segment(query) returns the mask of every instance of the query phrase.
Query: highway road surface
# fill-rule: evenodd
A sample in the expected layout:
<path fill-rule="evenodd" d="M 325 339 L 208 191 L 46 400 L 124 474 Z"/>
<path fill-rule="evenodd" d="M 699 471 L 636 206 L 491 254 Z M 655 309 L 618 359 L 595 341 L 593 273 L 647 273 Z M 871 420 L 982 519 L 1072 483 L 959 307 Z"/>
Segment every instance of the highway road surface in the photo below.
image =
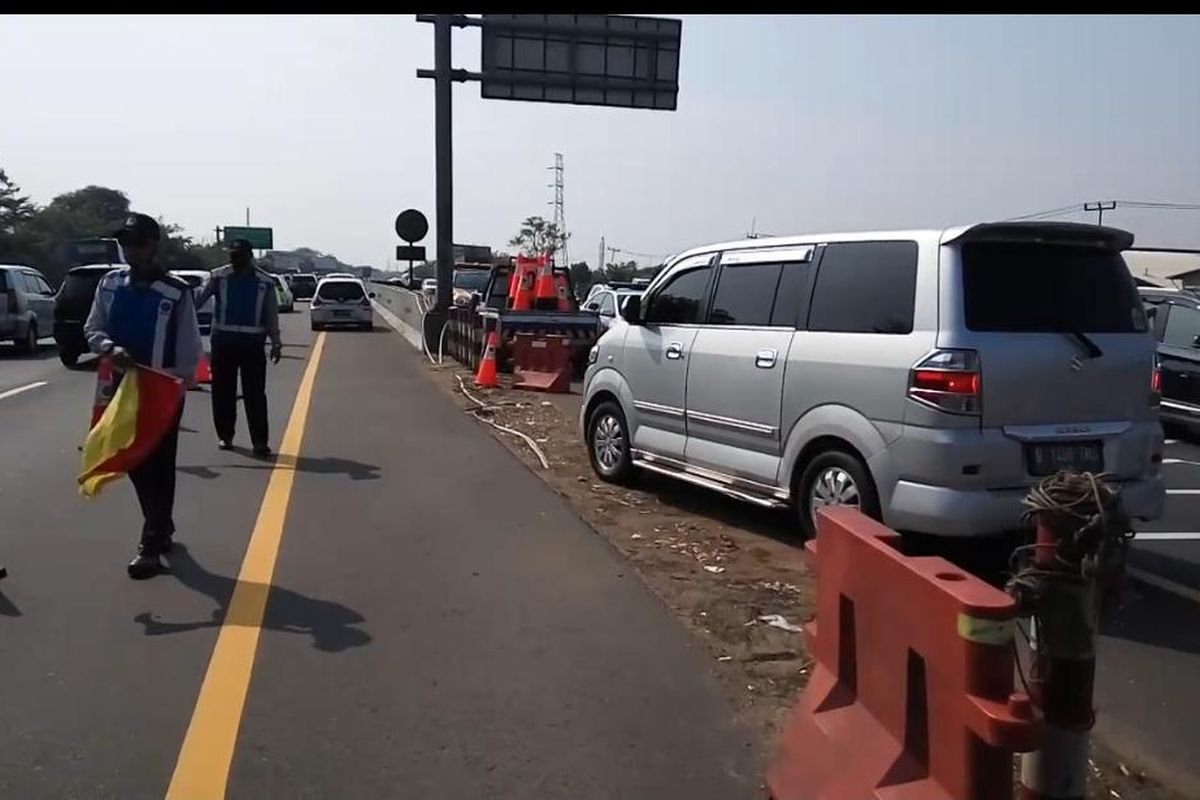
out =
<path fill-rule="evenodd" d="M 0 592 L 0 798 L 213 800 L 217 798 L 751 798 L 759 795 L 756 733 L 740 728 L 710 672 L 708 657 L 620 558 L 550 491 L 428 381 L 410 347 L 392 331 L 312 333 L 304 313 L 284 316 L 285 361 L 268 372 L 274 462 L 216 450 L 206 392 L 189 392 L 181 440 L 173 574 L 135 583 L 124 575 L 141 523 L 129 482 L 115 483 L 93 502 L 77 496 L 75 481 L 95 375 L 61 367 L 49 343 L 35 359 L 0 351 L 0 559 L 11 571 Z"/>

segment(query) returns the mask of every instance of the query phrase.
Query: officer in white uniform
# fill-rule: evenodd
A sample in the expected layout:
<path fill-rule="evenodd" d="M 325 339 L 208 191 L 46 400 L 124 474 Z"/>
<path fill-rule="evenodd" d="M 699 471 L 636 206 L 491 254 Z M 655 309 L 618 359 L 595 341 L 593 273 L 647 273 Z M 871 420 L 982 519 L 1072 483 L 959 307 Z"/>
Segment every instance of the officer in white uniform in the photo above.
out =
<path fill-rule="evenodd" d="M 170 372 L 191 383 L 202 347 L 191 289 L 187 283 L 168 274 L 155 258 L 161 234 L 157 221 L 145 214 L 130 214 L 114 236 L 121 242 L 129 266 L 109 272 L 100 281 L 85 327 L 85 336 L 92 352 L 110 356 L 117 369 L 127 369 L 136 364 Z M 129 475 L 145 518 L 137 555 L 127 566 L 130 578 L 145 579 L 164 570 L 160 556 L 171 549 L 175 526 L 173 520 L 177 448 L 180 415 L 154 451 Z"/>

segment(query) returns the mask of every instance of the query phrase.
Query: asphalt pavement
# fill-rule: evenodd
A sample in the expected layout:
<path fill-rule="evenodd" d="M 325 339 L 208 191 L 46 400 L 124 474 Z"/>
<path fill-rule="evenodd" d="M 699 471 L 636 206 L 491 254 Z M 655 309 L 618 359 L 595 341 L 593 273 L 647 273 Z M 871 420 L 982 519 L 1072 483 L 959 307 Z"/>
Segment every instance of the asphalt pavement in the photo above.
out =
<path fill-rule="evenodd" d="M 0 586 L 0 798 L 529 798 L 736 798 L 758 796 L 755 732 L 741 728 L 712 676 L 707 655 L 623 561 L 554 494 L 428 381 L 415 353 L 392 331 L 310 333 L 304 311 L 283 317 L 285 360 L 268 371 L 274 461 L 216 451 L 206 391 L 188 393 L 180 445 L 177 507 L 178 543 L 170 575 L 130 582 L 123 569 L 136 544 L 141 519 L 128 481 L 117 482 L 91 502 L 76 495 L 75 479 L 95 381 L 90 369 L 66 370 L 48 345 L 33 359 L 0 348 L 0 558 L 11 574 Z"/>
<path fill-rule="evenodd" d="M 1098 652 L 1096 693 L 1099 731 L 1119 752 L 1132 755 L 1191 797 L 1200 797 L 1200 672 L 1200 445 L 1193 439 L 1168 439 L 1164 454 L 1163 472 L 1169 490 L 1164 517 L 1152 523 L 1138 523 L 1128 562 L 1130 576 L 1121 607 L 1103 626 Z"/>

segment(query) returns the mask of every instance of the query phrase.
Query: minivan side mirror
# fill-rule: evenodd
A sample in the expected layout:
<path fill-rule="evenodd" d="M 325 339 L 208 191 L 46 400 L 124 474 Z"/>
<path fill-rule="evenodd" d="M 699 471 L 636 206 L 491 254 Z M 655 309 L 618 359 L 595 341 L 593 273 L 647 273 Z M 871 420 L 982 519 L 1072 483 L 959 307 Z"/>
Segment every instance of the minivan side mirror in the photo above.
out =
<path fill-rule="evenodd" d="M 642 297 L 637 295 L 632 295 L 626 300 L 621 309 L 621 315 L 626 322 L 632 325 L 637 325 L 641 324 L 641 311 Z"/>
<path fill-rule="evenodd" d="M 376 299 L 377 295 L 375 292 L 370 292 L 368 295 L 369 299 Z"/>

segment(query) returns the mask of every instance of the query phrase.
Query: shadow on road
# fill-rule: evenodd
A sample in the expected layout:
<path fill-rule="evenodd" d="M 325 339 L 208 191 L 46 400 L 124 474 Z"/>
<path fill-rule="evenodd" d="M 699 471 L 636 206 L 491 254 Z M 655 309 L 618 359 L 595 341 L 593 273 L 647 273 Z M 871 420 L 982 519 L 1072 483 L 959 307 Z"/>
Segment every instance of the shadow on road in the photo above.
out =
<path fill-rule="evenodd" d="M 22 613 L 16 605 L 0 590 L 0 616 L 4 616 L 15 617 L 22 616 Z"/>
<path fill-rule="evenodd" d="M 1198 605 L 1187 597 L 1132 579 L 1124 591 L 1120 608 L 1101 622 L 1101 633 L 1107 636 L 1190 654 L 1200 654 L 1200 628 L 1194 623 Z M 1134 549 L 1128 554 L 1129 565 L 1193 588 L 1200 588 L 1200 565 L 1161 553 Z"/>
<path fill-rule="evenodd" d="M 168 558 L 173 576 L 186 587 L 211 598 L 218 606 L 213 611 L 210 619 L 191 622 L 169 622 L 156 619 L 150 611 L 139 614 L 133 620 L 142 625 L 146 636 L 166 635 L 208 628 L 216 628 L 222 625 L 251 626 L 258 624 L 256 619 L 226 618 L 235 587 L 251 594 L 246 606 L 256 609 L 265 598 L 266 608 L 261 624 L 263 629 L 288 633 L 309 634 L 315 649 L 325 652 L 338 652 L 370 643 L 373 638 L 368 632 L 354 626 L 366 620 L 361 614 L 338 603 L 309 597 L 284 588 L 257 583 L 240 583 L 236 579 L 211 572 L 195 561 L 183 543 L 177 543 Z"/>
<path fill-rule="evenodd" d="M 237 463 L 214 465 L 179 466 L 177 471 L 204 479 L 213 479 L 220 476 L 221 470 L 229 469 L 270 470 L 276 467 L 314 474 L 344 474 L 352 480 L 376 480 L 380 478 L 380 467 L 352 460 L 335 457 L 317 457 L 305 456 L 295 457 L 279 455 L 268 459 L 255 458 L 253 463 Z M 233 451 L 253 458 L 251 451 L 245 448 L 235 447 Z"/>

